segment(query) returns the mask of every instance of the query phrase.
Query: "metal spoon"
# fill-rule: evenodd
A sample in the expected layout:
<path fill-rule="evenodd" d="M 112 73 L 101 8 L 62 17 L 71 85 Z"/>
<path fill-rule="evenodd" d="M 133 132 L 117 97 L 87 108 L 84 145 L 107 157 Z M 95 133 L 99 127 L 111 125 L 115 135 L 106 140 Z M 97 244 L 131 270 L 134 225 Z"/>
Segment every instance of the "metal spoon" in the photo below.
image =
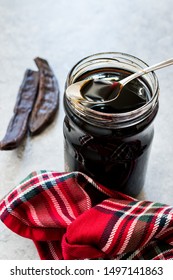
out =
<path fill-rule="evenodd" d="M 110 78 L 94 80 L 93 79 L 83 80 L 70 85 L 66 90 L 66 94 L 67 98 L 71 100 L 73 102 L 79 102 L 91 104 L 109 103 L 117 99 L 120 94 L 123 87 L 128 83 L 134 79 L 150 72 L 159 69 L 169 66 L 173 64 L 173 58 L 172 58 L 165 61 L 159 63 L 152 66 L 147 67 L 119 81 L 116 81 L 112 83 L 110 80 Z M 104 100 L 103 98 L 97 101 L 95 101 L 88 99 L 84 98 L 82 94 L 82 89 L 87 86 L 90 84 L 88 83 L 100 83 L 104 86 L 103 90 L 107 98 Z"/>

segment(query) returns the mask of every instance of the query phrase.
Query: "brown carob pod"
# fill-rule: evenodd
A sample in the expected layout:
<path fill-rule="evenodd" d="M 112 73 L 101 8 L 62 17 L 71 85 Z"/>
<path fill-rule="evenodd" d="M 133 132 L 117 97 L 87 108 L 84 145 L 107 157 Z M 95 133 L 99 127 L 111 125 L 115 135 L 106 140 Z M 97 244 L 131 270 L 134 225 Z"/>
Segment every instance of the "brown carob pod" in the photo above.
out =
<path fill-rule="evenodd" d="M 59 88 L 57 80 L 54 74 L 47 61 L 41 58 L 37 57 L 35 60 L 37 66 L 39 70 L 39 88 L 37 98 L 29 120 L 29 128 L 30 132 L 32 135 L 40 133 L 48 124 L 52 122 L 54 118 L 58 108 L 59 102 Z"/>
<path fill-rule="evenodd" d="M 16 101 L 16 103 L 14 109 L 14 113 L 9 123 L 5 136 L 1 142 L 0 143 L 0 149 L 3 150 L 10 150 L 15 148 L 20 144 L 24 137 L 26 133 L 28 126 L 28 122 L 29 116 L 32 110 L 36 97 L 39 77 L 38 72 L 27 69 L 24 75 L 23 81 L 20 87 Z"/>

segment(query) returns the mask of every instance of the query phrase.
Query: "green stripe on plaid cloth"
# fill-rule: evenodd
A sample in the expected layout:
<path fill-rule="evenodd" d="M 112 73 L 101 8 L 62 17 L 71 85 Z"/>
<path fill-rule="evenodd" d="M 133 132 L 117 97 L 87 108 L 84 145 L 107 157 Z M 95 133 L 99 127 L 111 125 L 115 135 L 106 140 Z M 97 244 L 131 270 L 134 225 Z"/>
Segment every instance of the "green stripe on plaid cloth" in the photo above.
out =
<path fill-rule="evenodd" d="M 21 236 L 32 239 L 35 244 L 41 259 L 108 259 L 151 260 L 168 260 L 173 259 L 173 207 L 158 203 L 147 201 L 139 201 L 126 195 L 120 193 L 106 188 L 80 172 L 64 173 L 53 172 L 44 170 L 46 171 L 33 172 L 6 196 L 0 203 L 0 217 L 3 223 L 13 231 Z"/>

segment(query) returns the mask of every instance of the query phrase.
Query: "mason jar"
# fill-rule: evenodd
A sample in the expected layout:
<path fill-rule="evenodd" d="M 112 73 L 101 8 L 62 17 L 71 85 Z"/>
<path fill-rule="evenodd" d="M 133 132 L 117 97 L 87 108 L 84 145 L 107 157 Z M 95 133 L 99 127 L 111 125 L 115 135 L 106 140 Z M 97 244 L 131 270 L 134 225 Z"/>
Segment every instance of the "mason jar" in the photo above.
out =
<path fill-rule="evenodd" d="M 103 105 L 91 107 L 86 105 L 86 103 L 80 103 L 72 102 L 67 95 L 66 89 L 72 84 L 85 79 L 103 79 L 108 77 L 112 77 L 117 81 L 148 66 L 145 62 L 138 58 L 128 54 L 115 52 L 93 54 L 87 57 L 78 62 L 70 71 L 67 78 L 65 87 L 64 100 L 65 116 L 63 128 L 64 136 L 64 145 L 65 171 L 79 171 L 84 173 L 108 188 L 116 190 L 129 195 L 135 197 L 139 194 L 144 185 L 149 157 L 154 133 L 153 122 L 158 110 L 158 103 L 159 87 L 158 80 L 154 72 L 148 73 L 132 81 L 123 88 L 121 94 L 126 91 L 126 94 L 131 91 L 135 94 L 145 96 L 145 101 L 138 107 L 129 107 L 122 111 L 113 110 L 110 106 Z"/>

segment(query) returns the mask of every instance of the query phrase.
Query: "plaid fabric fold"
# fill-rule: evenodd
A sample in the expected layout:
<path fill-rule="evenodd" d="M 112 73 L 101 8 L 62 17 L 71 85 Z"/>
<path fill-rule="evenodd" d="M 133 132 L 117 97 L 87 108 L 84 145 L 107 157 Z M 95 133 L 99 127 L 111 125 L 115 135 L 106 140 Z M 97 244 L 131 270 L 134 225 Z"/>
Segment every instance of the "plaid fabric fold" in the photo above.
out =
<path fill-rule="evenodd" d="M 173 207 L 159 203 L 147 201 L 140 201 L 115 191 L 109 190 L 103 186 L 93 181 L 92 179 L 80 172 L 62 173 L 47 171 L 39 171 L 31 174 L 7 195 L 0 203 L 0 217 L 2 222 L 9 228 L 16 233 L 24 237 L 32 239 L 35 244 L 41 259 L 115 259 L 142 260 L 140 259 L 167 260 L 173 259 Z"/>

